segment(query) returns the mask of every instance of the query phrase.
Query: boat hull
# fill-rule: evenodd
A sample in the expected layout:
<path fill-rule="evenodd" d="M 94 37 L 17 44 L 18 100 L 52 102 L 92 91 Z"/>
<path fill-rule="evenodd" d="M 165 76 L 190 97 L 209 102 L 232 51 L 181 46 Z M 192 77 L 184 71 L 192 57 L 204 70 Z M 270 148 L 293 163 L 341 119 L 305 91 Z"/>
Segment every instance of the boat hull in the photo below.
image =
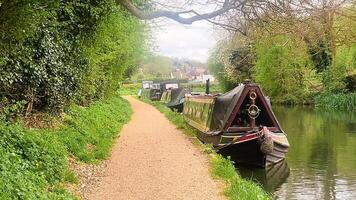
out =
<path fill-rule="evenodd" d="M 159 101 L 161 98 L 161 93 L 159 89 L 143 89 L 142 91 L 141 98 L 144 99 L 148 99 L 154 101 Z"/>
<path fill-rule="evenodd" d="M 179 104 L 167 106 L 169 108 L 173 111 L 181 113 L 183 110 L 183 103 L 181 103 Z"/>
<path fill-rule="evenodd" d="M 240 163 L 257 166 L 265 168 L 266 167 L 283 161 L 288 150 L 288 147 L 277 143 L 273 143 L 273 150 L 271 153 L 265 154 L 261 151 L 261 143 L 257 138 L 245 142 L 233 144 L 224 147 L 220 149 L 218 149 L 218 153 L 224 156 L 228 156 L 235 162 Z"/>
<path fill-rule="evenodd" d="M 262 167 L 266 167 L 280 162 L 284 160 L 288 150 L 289 146 L 288 142 L 286 140 L 286 136 L 282 133 L 270 133 L 269 136 L 273 142 L 273 149 L 271 152 L 265 153 L 261 150 L 261 146 L 263 142 L 258 134 L 254 133 L 250 134 L 235 134 L 227 133 L 220 135 L 212 136 L 208 137 L 203 133 L 200 138 L 203 142 L 208 143 L 212 143 L 216 149 L 218 153 L 224 156 L 229 157 L 235 162 L 240 163 Z"/>

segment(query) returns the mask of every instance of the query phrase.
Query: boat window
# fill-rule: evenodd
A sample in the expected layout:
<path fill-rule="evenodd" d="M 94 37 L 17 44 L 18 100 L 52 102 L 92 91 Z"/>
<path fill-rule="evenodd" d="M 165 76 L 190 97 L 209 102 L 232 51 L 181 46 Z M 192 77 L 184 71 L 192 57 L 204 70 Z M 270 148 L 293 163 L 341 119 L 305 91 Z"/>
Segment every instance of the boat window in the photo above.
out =
<path fill-rule="evenodd" d="M 236 116 L 232 125 L 234 127 L 249 127 L 250 125 L 250 118 L 248 114 L 248 109 L 250 106 L 250 100 L 249 96 L 246 96 Z M 272 119 L 269 116 L 267 110 L 263 105 L 262 101 L 260 97 L 257 97 L 255 105 L 259 108 L 260 112 L 256 119 L 255 120 L 255 124 L 257 127 L 260 126 L 274 127 L 275 126 Z"/>
<path fill-rule="evenodd" d="M 262 126 L 273 127 L 275 126 L 272 119 L 270 118 L 266 109 L 263 105 L 262 101 L 260 97 L 258 97 L 256 103 L 256 104 L 260 110 L 260 114 L 259 115 L 256 119 L 255 124 L 256 122 L 256 126 Z M 269 104 L 266 101 L 267 105 Z"/>

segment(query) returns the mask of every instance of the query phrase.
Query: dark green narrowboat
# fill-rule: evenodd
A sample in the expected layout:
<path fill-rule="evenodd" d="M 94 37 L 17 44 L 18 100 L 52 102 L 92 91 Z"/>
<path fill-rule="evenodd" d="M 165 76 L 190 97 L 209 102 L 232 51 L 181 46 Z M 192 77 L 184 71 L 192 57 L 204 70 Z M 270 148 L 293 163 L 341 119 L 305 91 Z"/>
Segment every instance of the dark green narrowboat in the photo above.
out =
<path fill-rule="evenodd" d="M 190 90 L 185 88 L 171 88 L 173 89 L 169 89 L 162 93 L 161 102 L 165 103 L 167 107 L 168 107 L 172 110 L 178 112 L 182 112 L 183 110 L 183 106 L 185 98 L 185 95 L 190 93 Z"/>
<path fill-rule="evenodd" d="M 280 162 L 285 158 L 289 145 L 286 135 L 281 128 L 272 110 L 269 102 L 258 85 L 254 84 L 241 84 L 229 92 L 222 94 L 213 95 L 209 94 L 192 94 L 186 95 L 184 105 L 183 114 L 186 121 L 192 126 L 200 131 L 199 139 L 206 143 L 212 144 L 220 154 L 231 156 L 232 159 L 236 161 L 263 167 Z"/>
<path fill-rule="evenodd" d="M 154 101 L 159 101 L 161 99 L 161 95 L 162 93 L 160 88 L 160 84 L 157 84 L 151 83 L 148 88 L 141 88 L 139 94 L 140 98 L 144 99 L 148 99 Z"/>

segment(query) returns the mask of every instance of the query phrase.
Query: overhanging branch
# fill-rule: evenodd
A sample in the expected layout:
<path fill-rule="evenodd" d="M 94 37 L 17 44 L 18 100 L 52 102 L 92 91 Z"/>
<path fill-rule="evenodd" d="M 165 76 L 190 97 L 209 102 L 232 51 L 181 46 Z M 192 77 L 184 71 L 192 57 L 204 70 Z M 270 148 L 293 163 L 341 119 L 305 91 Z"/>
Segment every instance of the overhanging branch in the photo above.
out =
<path fill-rule="evenodd" d="M 227 12 L 231 9 L 238 7 L 244 4 L 247 0 L 224 0 L 224 2 L 220 8 L 214 11 L 208 13 L 200 14 L 193 10 L 183 11 L 180 12 L 176 11 L 163 10 L 151 11 L 145 11 L 138 8 L 130 1 L 132 0 L 116 0 L 117 3 L 127 9 L 132 14 L 140 19 L 147 20 L 164 17 L 169 18 L 183 24 L 191 24 L 196 21 L 202 20 L 206 20 L 208 21 L 211 19 L 223 14 Z M 184 14 L 190 14 L 194 15 L 190 17 L 184 17 L 180 15 Z"/>

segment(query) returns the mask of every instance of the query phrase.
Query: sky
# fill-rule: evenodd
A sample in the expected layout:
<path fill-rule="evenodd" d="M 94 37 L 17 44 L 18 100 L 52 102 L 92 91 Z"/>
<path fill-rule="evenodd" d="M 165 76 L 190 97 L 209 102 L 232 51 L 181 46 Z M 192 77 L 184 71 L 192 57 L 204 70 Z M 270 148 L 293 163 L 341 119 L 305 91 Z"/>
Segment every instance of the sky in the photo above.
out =
<path fill-rule="evenodd" d="M 159 26 L 153 28 L 154 41 L 155 47 L 154 51 L 158 54 L 170 57 L 179 58 L 184 58 L 198 61 L 202 62 L 206 62 L 209 56 L 209 52 L 212 50 L 216 43 L 216 39 L 214 36 L 213 27 L 210 23 L 203 21 L 199 21 L 195 22 L 191 25 L 183 25 L 169 19 L 160 19 L 158 22 Z"/>

